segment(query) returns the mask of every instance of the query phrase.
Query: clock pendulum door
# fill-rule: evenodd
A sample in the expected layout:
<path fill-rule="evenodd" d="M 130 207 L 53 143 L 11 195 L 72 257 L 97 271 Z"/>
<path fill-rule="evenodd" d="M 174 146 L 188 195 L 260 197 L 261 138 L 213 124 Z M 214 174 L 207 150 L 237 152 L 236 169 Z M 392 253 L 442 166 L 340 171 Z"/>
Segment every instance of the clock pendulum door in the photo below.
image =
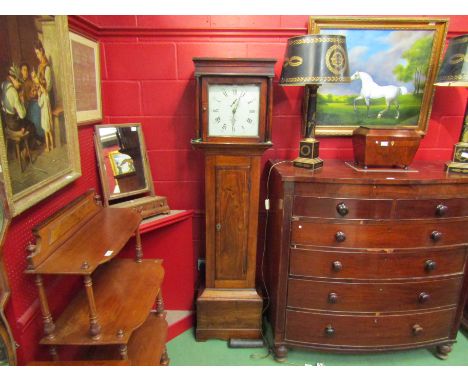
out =
<path fill-rule="evenodd" d="M 206 214 L 205 253 L 206 264 L 205 283 L 199 291 L 197 305 L 196 340 L 204 340 L 212 338 L 227 339 L 261 339 L 263 300 L 256 288 L 256 265 L 261 159 L 263 152 L 271 146 L 270 131 L 274 59 L 238 59 L 194 58 L 197 91 L 196 96 L 197 138 L 192 141 L 192 146 L 205 152 L 205 210 Z"/>
<path fill-rule="evenodd" d="M 255 288 L 256 244 L 258 205 L 258 185 L 252 185 L 252 179 L 259 178 L 260 157 L 247 157 L 231 155 L 208 155 L 206 159 L 206 169 L 205 176 L 207 236 L 206 241 L 206 276 L 205 287 L 197 299 L 197 324 L 196 333 L 197 339 L 218 338 L 226 339 L 235 338 L 261 338 L 261 327 L 262 299 Z"/>

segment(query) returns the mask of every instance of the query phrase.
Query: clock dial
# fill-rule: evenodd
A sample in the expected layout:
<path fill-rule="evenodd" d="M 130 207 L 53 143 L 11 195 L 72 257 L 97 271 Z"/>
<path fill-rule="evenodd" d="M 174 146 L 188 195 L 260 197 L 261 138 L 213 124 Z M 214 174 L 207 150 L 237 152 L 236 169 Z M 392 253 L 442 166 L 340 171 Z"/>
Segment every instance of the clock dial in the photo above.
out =
<path fill-rule="evenodd" d="M 208 105 L 209 109 L 208 132 L 208 136 L 226 136 L 253 137 L 258 136 L 259 132 L 260 91 L 260 84 L 210 84 L 208 87 Z"/>

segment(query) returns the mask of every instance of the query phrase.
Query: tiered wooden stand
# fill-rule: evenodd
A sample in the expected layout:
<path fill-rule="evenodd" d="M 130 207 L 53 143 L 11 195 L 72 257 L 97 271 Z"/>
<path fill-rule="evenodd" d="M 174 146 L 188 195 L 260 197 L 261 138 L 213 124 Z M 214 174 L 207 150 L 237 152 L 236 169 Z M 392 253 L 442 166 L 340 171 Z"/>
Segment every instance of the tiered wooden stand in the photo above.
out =
<path fill-rule="evenodd" d="M 130 208 L 103 208 L 94 191 L 90 191 L 35 228 L 33 232 L 37 239 L 36 245 L 30 245 L 27 249 L 29 253 L 27 273 L 36 275 L 44 327 L 44 336 L 40 343 L 48 346 L 53 360 L 58 362 L 57 346 L 72 345 L 90 347 L 89 359 L 95 360 L 98 365 L 104 361 L 123 360 L 133 365 L 167 365 L 169 361 L 165 345 L 167 328 L 161 290 L 164 273 L 161 259 L 143 260 L 139 230 L 141 215 Z M 82 276 L 84 288 L 70 303 L 55 322 L 52 318 L 43 282 L 43 275 Z M 136 234 L 136 259 L 114 259 L 133 234 Z M 156 311 L 151 310 L 156 301 Z"/>

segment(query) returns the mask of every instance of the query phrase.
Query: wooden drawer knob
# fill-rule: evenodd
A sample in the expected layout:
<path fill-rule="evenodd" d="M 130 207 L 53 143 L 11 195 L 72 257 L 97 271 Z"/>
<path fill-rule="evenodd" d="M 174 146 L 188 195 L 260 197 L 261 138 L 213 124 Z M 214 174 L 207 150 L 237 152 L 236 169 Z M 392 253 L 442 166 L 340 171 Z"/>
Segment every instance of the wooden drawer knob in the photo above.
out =
<path fill-rule="evenodd" d="M 337 204 L 336 209 L 339 215 L 343 216 L 343 217 L 347 215 L 349 212 L 349 210 L 345 203 L 341 202 L 342 203 Z"/>
<path fill-rule="evenodd" d="M 339 261 L 334 261 L 332 264 L 332 269 L 337 272 L 342 270 L 342 263 Z"/>
<path fill-rule="evenodd" d="M 437 231 L 435 230 L 431 232 L 430 238 L 435 242 L 437 242 L 441 240 L 443 235 L 440 231 Z"/>
<path fill-rule="evenodd" d="M 430 300 L 430 294 L 426 293 L 427 292 L 423 292 L 419 294 L 418 299 L 420 303 L 425 303 Z"/>
<path fill-rule="evenodd" d="M 413 324 L 412 331 L 414 336 L 420 335 L 423 331 L 423 326 L 422 328 L 419 324 L 415 324 L 414 326 Z"/>
<path fill-rule="evenodd" d="M 432 271 L 436 269 L 437 265 L 437 263 L 435 261 L 431 260 L 427 260 L 424 267 L 426 271 Z"/>
<path fill-rule="evenodd" d="M 331 292 L 330 294 L 329 292 L 328 298 L 328 302 L 334 304 L 338 302 L 338 297 L 337 293 Z"/>
<path fill-rule="evenodd" d="M 346 236 L 344 232 L 340 231 L 338 231 L 335 235 L 335 240 L 338 242 L 344 242 L 346 240 Z"/>
<path fill-rule="evenodd" d="M 325 330 L 325 334 L 329 337 L 333 336 L 335 334 L 335 330 L 332 326 L 331 324 L 330 324 L 326 326 Z"/>
<path fill-rule="evenodd" d="M 442 204 L 438 204 L 436 208 L 436 216 L 441 217 L 445 216 L 448 211 L 448 206 Z"/>

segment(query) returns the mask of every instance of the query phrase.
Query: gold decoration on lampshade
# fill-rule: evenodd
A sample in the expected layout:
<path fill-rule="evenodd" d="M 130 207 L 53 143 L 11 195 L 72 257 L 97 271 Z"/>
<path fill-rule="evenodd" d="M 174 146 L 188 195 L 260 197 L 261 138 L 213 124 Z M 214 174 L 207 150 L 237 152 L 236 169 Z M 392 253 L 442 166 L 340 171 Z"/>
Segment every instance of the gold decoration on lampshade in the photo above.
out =
<path fill-rule="evenodd" d="M 317 89 L 321 84 L 330 83 L 347 83 L 351 81 L 349 74 L 349 65 L 348 61 L 345 36 L 339 35 L 328 35 L 313 34 L 309 35 L 298 36 L 288 39 L 284 62 L 279 83 L 284 86 L 305 86 L 303 109 L 303 138 L 300 143 L 299 152 L 299 157 L 293 162 L 294 166 L 313 170 L 323 166 L 323 160 L 318 157 L 319 141 L 315 139 L 316 113 Z"/>

